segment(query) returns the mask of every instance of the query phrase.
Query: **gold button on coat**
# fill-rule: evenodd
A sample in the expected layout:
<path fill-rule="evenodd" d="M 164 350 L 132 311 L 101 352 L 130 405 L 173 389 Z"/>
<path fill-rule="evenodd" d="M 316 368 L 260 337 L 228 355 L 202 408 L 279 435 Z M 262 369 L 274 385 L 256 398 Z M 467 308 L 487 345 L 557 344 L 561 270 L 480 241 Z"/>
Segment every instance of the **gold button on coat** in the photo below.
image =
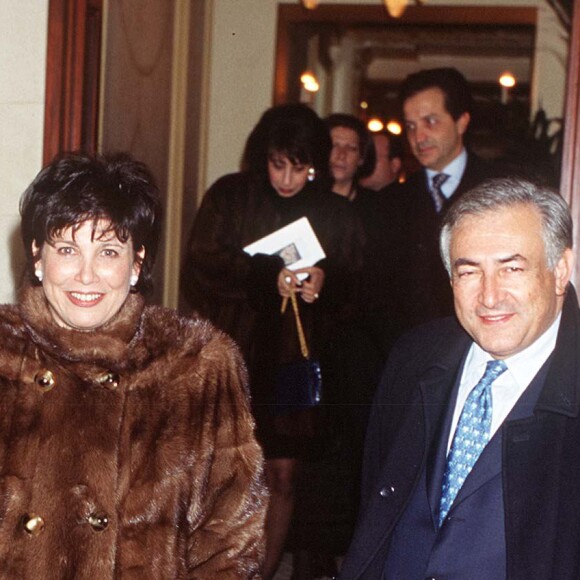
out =
<path fill-rule="evenodd" d="M 23 524 L 26 532 L 33 536 L 38 536 L 41 532 L 44 527 L 44 521 L 42 517 L 31 514 L 26 514 L 22 519 Z"/>
<path fill-rule="evenodd" d="M 98 383 L 106 388 L 111 389 L 116 389 L 119 385 L 120 381 L 120 377 L 118 374 L 111 371 L 107 371 L 97 376 L 96 379 L 97 383 Z"/>
<path fill-rule="evenodd" d="M 98 532 L 105 530 L 109 523 L 107 514 L 90 514 L 87 519 L 89 523 L 94 530 Z"/>
<path fill-rule="evenodd" d="M 35 376 L 34 380 L 36 384 L 42 391 L 47 392 L 54 388 L 56 385 L 56 380 L 53 373 L 49 370 L 43 370 L 38 372 Z"/>

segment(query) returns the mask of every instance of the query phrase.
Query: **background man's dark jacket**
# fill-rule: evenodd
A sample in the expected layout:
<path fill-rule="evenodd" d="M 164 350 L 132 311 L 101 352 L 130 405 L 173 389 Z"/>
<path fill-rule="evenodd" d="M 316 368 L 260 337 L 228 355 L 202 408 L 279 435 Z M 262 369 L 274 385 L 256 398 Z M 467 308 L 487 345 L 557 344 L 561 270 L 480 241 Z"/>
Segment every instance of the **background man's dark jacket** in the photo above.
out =
<path fill-rule="evenodd" d="M 401 242 L 406 256 L 402 273 L 402 294 L 404 301 L 405 318 L 409 327 L 431 320 L 453 314 L 453 301 L 448 276 L 440 259 L 438 238 L 442 218 L 449 206 L 467 191 L 494 175 L 494 169 L 474 155 L 468 152 L 467 164 L 461 180 L 453 195 L 438 215 L 435 210 L 428 185 L 426 170 L 422 169 L 410 175 L 405 183 L 393 185 L 390 194 L 397 199 L 402 218 L 405 224 L 403 237 Z"/>

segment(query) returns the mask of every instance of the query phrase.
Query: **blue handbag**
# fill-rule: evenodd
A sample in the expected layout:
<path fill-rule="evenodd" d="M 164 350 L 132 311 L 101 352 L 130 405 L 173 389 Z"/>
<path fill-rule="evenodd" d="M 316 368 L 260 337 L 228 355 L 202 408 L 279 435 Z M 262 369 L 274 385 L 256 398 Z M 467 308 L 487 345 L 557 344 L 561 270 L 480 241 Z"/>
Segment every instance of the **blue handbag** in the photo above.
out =
<path fill-rule="evenodd" d="M 275 385 L 275 399 L 274 414 L 281 415 L 320 405 L 322 398 L 322 378 L 320 365 L 317 360 L 310 359 L 309 352 L 300 318 L 296 296 L 293 292 L 290 297 L 296 320 L 296 325 L 303 359 L 298 361 L 281 365 L 277 370 Z M 286 298 L 281 309 L 284 313 L 287 301 Z"/>

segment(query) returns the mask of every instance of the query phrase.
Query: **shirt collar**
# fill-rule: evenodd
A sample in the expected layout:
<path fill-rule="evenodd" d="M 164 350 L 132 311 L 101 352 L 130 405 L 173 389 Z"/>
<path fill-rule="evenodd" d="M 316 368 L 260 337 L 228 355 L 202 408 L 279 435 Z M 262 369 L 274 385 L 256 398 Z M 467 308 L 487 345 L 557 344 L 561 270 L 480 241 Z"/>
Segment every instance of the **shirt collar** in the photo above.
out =
<path fill-rule="evenodd" d="M 518 385 L 523 388 L 527 387 L 555 348 L 559 328 L 561 319 L 561 311 L 549 328 L 537 339 L 529 346 L 522 351 L 506 359 L 504 359 L 509 372 Z M 482 376 L 488 361 L 492 360 L 492 356 L 474 342 L 466 361 L 466 367 L 476 369 L 477 374 Z"/>
<path fill-rule="evenodd" d="M 431 169 L 426 169 L 428 182 L 430 185 L 432 182 L 432 178 L 439 173 L 444 173 L 449 176 L 442 186 L 441 190 L 444 196 L 449 199 L 452 196 L 460 182 L 467 164 L 467 153 L 465 148 L 462 149 L 458 156 L 439 172 Z"/>

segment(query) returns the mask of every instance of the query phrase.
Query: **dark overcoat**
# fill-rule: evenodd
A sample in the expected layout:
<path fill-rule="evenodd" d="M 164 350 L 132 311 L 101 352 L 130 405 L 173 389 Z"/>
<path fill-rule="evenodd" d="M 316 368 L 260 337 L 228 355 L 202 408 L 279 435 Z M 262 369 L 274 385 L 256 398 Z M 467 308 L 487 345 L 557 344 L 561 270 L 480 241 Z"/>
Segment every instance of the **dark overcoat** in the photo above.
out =
<path fill-rule="evenodd" d="M 281 257 L 261 254 L 251 257 L 242 248 L 302 217 L 308 218 L 326 255 L 317 265 L 324 270 L 325 278 L 319 299 L 311 304 L 299 301 L 300 314 L 311 352 L 317 357 L 321 356 L 337 322 L 350 314 L 362 261 L 363 232 L 355 214 L 347 201 L 315 183 L 307 183 L 302 191 L 289 198 L 281 198 L 268 183 L 262 183 L 245 172 L 223 176 L 208 190 L 198 211 L 189 240 L 182 276 L 182 289 L 192 307 L 234 338 L 240 346 L 249 366 L 253 401 L 267 404 L 271 402 L 276 364 L 301 359 L 300 348 L 292 309 L 288 308 L 284 316 L 280 312 L 281 300 L 277 286 L 277 277 L 284 264 Z"/>
<path fill-rule="evenodd" d="M 570 286 L 565 302 L 557 342 L 540 396 L 532 417 L 506 422 L 501 426 L 502 448 L 502 481 L 504 505 L 507 567 L 507 580 L 577 580 L 580 575 L 580 313 L 574 289 Z M 447 407 L 449 397 L 472 340 L 453 318 L 427 324 L 406 335 L 394 349 L 375 399 L 366 447 L 361 516 L 340 575 L 341 580 L 379 580 L 382 575 L 391 535 L 418 483 Z"/>
<path fill-rule="evenodd" d="M 99 330 L 84 332 L 61 328 L 54 323 L 41 288 L 27 288 L 19 306 L 0 306 L 0 577 L 7 579 L 224 579 L 259 578 L 263 548 L 263 523 L 267 501 L 262 479 L 262 456 L 253 434 L 253 422 L 248 406 L 245 369 L 240 354 L 231 339 L 201 319 L 184 319 L 171 310 L 145 305 L 140 295 L 130 295 L 118 314 Z"/>
<path fill-rule="evenodd" d="M 400 283 L 404 312 L 408 327 L 453 314 L 453 302 L 448 275 L 445 270 L 439 254 L 439 232 L 443 216 L 450 205 L 471 189 L 486 179 L 495 175 L 495 169 L 469 152 L 464 173 L 453 195 L 439 214 L 435 210 L 428 185 L 426 170 L 422 169 L 410 175 L 404 183 L 393 184 L 387 194 L 394 198 L 404 224 L 402 241 L 404 256 Z"/>

